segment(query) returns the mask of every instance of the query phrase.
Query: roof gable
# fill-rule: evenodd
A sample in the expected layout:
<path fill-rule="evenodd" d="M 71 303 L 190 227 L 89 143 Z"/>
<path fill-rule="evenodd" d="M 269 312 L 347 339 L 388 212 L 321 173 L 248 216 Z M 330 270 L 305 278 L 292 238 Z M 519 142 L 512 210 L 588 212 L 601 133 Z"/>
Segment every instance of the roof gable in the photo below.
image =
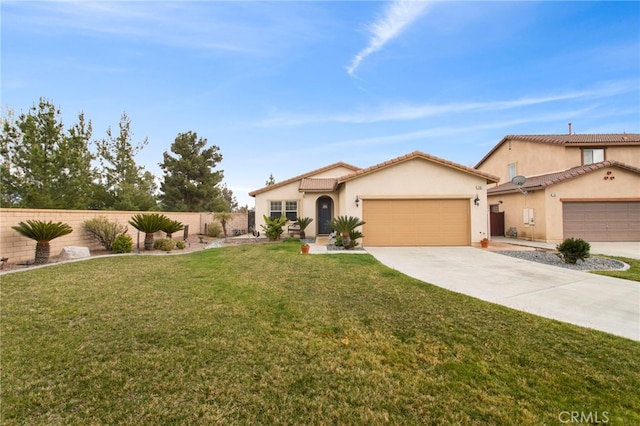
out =
<path fill-rule="evenodd" d="M 302 174 L 283 181 L 277 182 L 254 191 L 250 192 L 249 196 L 255 197 L 257 195 L 298 181 L 302 181 L 306 179 L 313 178 L 313 176 L 338 168 L 345 168 L 356 171 L 361 169 L 357 167 L 343 162 L 337 162 L 327 166 Z M 313 183 L 313 181 L 308 181 L 304 184 L 313 186 L 319 183 L 317 182 Z M 323 180 L 330 179 L 335 181 L 335 178 L 314 178 L 317 180 Z M 328 183 L 324 182 L 325 186 Z"/>
<path fill-rule="evenodd" d="M 525 183 L 521 186 L 521 189 L 531 191 L 540 190 L 550 186 L 583 176 L 590 173 L 609 167 L 616 167 L 627 170 L 640 175 L 640 169 L 627 164 L 615 161 L 605 161 L 597 163 L 575 167 L 564 171 L 529 177 Z M 519 191 L 518 186 L 509 181 L 496 187 L 488 189 L 488 194 L 491 195 L 515 192 Z"/>
<path fill-rule="evenodd" d="M 571 134 L 549 135 L 507 135 L 478 162 L 475 167 L 478 168 L 496 151 L 505 143 L 510 140 L 514 140 L 527 142 L 548 144 L 562 146 L 640 146 L 640 134 L 630 133 L 621 133 L 619 134 Z"/>
<path fill-rule="evenodd" d="M 467 167 L 451 161 L 447 160 L 418 151 L 413 152 L 379 164 L 363 169 L 358 170 L 353 173 L 342 177 L 338 179 L 338 183 L 346 182 L 386 168 L 391 167 L 404 162 L 418 158 L 458 170 L 467 173 L 486 179 L 486 183 L 495 183 L 499 181 L 498 177 L 492 175 L 473 168 Z"/>

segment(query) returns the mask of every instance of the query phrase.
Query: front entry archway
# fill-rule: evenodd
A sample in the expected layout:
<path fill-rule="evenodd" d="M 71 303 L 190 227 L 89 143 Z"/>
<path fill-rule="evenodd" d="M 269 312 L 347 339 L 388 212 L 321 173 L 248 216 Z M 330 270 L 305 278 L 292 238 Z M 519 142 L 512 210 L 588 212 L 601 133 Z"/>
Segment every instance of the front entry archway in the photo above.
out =
<path fill-rule="evenodd" d="M 319 197 L 316 203 L 317 233 L 319 235 L 326 235 L 331 233 L 331 228 L 330 230 L 329 223 L 333 217 L 333 201 L 331 197 L 325 196 Z"/>

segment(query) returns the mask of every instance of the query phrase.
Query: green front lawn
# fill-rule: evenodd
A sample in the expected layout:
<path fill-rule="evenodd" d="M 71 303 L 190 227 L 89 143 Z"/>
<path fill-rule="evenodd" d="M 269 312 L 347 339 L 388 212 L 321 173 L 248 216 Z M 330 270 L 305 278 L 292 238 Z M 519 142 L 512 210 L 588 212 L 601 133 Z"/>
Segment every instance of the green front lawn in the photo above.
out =
<path fill-rule="evenodd" d="M 626 263 L 631 266 L 629 270 L 623 271 L 591 271 L 594 273 L 619 278 L 636 281 L 640 281 L 640 259 L 636 259 L 620 257 L 597 255 L 603 257 L 607 257 L 621 261 Z"/>
<path fill-rule="evenodd" d="M 1 276 L 1 424 L 64 425 L 111 424 L 456 424 L 559 425 L 573 411 L 607 418 L 610 424 L 640 424 L 640 343 L 542 318 L 484 302 L 417 281 L 382 265 L 369 255 L 299 255 L 299 243 L 281 243 L 212 249 L 181 256 L 131 256 L 103 258 Z"/>

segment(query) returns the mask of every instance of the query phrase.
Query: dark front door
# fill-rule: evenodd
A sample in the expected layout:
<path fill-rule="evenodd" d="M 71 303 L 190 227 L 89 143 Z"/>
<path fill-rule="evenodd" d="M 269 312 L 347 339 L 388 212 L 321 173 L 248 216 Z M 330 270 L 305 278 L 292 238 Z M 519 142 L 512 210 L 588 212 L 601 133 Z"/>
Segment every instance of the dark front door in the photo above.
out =
<path fill-rule="evenodd" d="M 317 218 L 318 234 L 320 235 L 325 234 L 330 234 L 331 230 L 329 224 L 333 217 L 333 202 L 331 198 L 324 196 L 326 197 L 320 197 L 317 201 Z"/>
<path fill-rule="evenodd" d="M 505 236 L 504 212 L 490 212 L 490 236 Z"/>

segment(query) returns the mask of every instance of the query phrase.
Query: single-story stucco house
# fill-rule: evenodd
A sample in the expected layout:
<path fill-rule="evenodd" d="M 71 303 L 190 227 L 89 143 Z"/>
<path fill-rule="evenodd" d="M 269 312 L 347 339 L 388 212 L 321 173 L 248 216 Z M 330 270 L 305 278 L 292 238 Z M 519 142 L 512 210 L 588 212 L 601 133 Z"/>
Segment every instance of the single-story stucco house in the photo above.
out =
<path fill-rule="evenodd" d="M 364 246 L 463 246 L 478 242 L 488 235 L 488 219 L 487 186 L 499 182 L 496 176 L 418 151 L 363 169 L 343 162 L 339 162 L 253 191 L 249 195 L 255 198 L 256 227 L 259 231 L 264 224 L 263 215 L 269 217 L 285 216 L 293 223 L 297 217 L 309 217 L 314 220 L 306 230 L 307 237 L 327 235 L 331 232 L 327 222 L 338 216 L 353 216 L 361 218 L 365 223 L 361 230 L 364 236 L 361 242 Z"/>

